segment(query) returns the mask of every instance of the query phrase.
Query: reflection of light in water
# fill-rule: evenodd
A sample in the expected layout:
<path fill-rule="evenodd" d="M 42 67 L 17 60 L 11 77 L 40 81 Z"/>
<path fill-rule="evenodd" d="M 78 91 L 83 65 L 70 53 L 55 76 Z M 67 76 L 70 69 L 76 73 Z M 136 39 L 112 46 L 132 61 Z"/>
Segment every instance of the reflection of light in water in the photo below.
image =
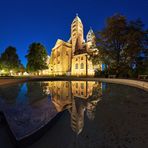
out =
<path fill-rule="evenodd" d="M 50 104 L 51 100 L 51 95 L 49 93 L 48 97 L 48 101 Z"/>
<path fill-rule="evenodd" d="M 28 103 L 28 97 L 26 96 L 27 90 L 27 88 L 26 83 L 22 83 L 24 84 L 19 84 L 19 88 L 20 86 L 21 88 L 18 95 L 16 99 L 16 103 L 18 104 L 22 103 L 25 104 L 23 103 Z"/>
<path fill-rule="evenodd" d="M 73 99 L 72 102 L 72 108 L 70 114 L 71 112 L 71 124 L 72 130 L 78 134 L 80 134 L 83 128 L 84 124 L 84 114 L 85 108 L 83 102 L 76 102 L 76 99 Z M 82 100 L 77 100 L 80 101 Z M 80 104 L 75 104 L 78 103 Z"/>
<path fill-rule="evenodd" d="M 102 93 L 102 87 L 105 88 L 105 85 L 102 86 L 102 83 L 93 81 L 74 81 L 70 82 L 62 81 L 56 81 L 52 82 L 49 82 L 44 91 L 49 94 L 50 91 L 51 99 L 56 108 L 58 112 L 68 109 L 69 112 L 71 116 L 71 126 L 72 130 L 78 134 L 79 134 L 82 132 L 84 124 L 84 113 L 86 110 L 86 114 L 89 120 L 94 120 L 96 107 L 98 103 L 101 99 Z"/>
<path fill-rule="evenodd" d="M 12 91 L 12 87 L 8 88 L 7 89 L 7 90 L 11 90 L 9 94 L 5 89 L 1 89 L 1 91 L 3 95 L 6 99 L 5 98 L 6 102 L 7 100 L 11 103 L 13 98 L 13 102 L 18 104 L 18 106 L 24 105 L 32 105 L 37 108 L 38 107 L 35 102 L 44 102 L 48 103 L 52 102 L 57 112 L 61 112 L 64 110 L 68 110 L 70 114 L 71 120 L 71 127 L 74 132 L 78 134 L 77 135 L 81 133 L 83 129 L 84 125 L 84 117 L 85 111 L 89 120 L 94 120 L 96 107 L 98 103 L 101 99 L 102 93 L 102 88 L 105 88 L 104 87 L 101 83 L 92 81 L 71 81 L 73 82 L 67 81 L 48 81 L 50 82 L 44 81 L 46 82 L 22 83 L 24 84 L 15 85 L 13 86 L 14 90 L 18 90 L 16 91 Z M 12 97 L 7 97 L 12 94 L 11 93 L 16 95 L 12 95 Z M 44 115 L 41 117 L 46 118 L 46 113 L 44 117 Z M 37 103 L 39 105 L 40 107 L 39 103 Z"/>
<path fill-rule="evenodd" d="M 106 90 L 106 83 L 103 83 L 102 81 L 102 92 Z"/>
<path fill-rule="evenodd" d="M 94 107 L 91 103 L 88 103 L 87 106 L 87 116 L 89 120 L 94 120 L 95 116 L 95 112 Z"/>

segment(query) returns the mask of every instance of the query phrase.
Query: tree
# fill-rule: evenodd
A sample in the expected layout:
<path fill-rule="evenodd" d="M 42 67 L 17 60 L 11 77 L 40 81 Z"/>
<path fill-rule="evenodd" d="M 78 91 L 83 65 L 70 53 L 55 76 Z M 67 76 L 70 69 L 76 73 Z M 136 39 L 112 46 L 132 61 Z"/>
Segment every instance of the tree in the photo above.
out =
<path fill-rule="evenodd" d="M 142 49 L 141 53 L 138 57 L 137 56 L 135 61 L 136 69 L 137 73 L 140 74 L 147 74 L 148 76 L 148 30 L 142 30 L 142 29 L 137 27 L 140 31 L 142 35 L 141 36 L 142 39 L 140 40 L 141 42 L 140 41 L 141 49 Z M 137 24 L 142 24 L 141 22 Z M 139 43 L 138 40 L 137 43 Z M 141 62 L 141 66 L 140 64 Z"/>
<path fill-rule="evenodd" d="M 2 70 L 2 63 L 0 59 L 0 70 Z M 1 57 L 0 56 L 0 58 L 1 58 Z"/>
<path fill-rule="evenodd" d="M 125 17 L 118 14 L 115 15 L 107 19 L 107 24 L 105 28 L 100 32 L 96 35 L 96 41 L 99 52 L 99 59 L 97 60 L 101 61 L 100 60 L 104 63 L 109 66 L 109 68 L 113 69 L 118 73 L 119 71 L 121 55 L 122 50 L 127 46 L 125 45 L 127 45 L 125 41 L 127 39 L 125 38 L 126 32 L 127 22 Z M 97 57 L 98 56 L 94 57 L 97 58 Z"/>
<path fill-rule="evenodd" d="M 133 68 L 133 64 L 135 63 L 136 59 L 136 58 L 141 52 L 145 50 L 146 45 L 148 45 L 146 34 L 144 28 L 143 30 L 143 25 L 141 20 L 139 20 L 127 22 L 127 19 L 123 16 L 119 14 L 117 14 L 107 19 L 107 23 L 104 29 L 96 34 L 96 42 L 98 50 L 98 54 L 92 57 L 93 61 L 97 63 L 97 62 L 101 61 L 107 65 L 108 65 L 108 72 L 112 71 L 116 74 L 118 75 L 121 73 L 127 73 L 128 70 Z"/>
<path fill-rule="evenodd" d="M 40 43 L 33 43 L 29 46 L 28 55 L 27 53 L 26 57 L 28 61 L 27 66 L 27 71 L 30 72 L 39 72 L 39 70 L 47 69 L 48 68 L 47 65 L 46 60 L 47 62 L 47 52 L 44 46 Z"/>
<path fill-rule="evenodd" d="M 127 29 L 127 36 L 126 43 L 127 41 L 127 46 L 124 50 L 124 53 L 123 53 L 125 61 L 123 62 L 127 62 L 130 66 L 131 69 L 134 63 L 135 65 L 137 64 L 136 60 L 141 58 L 137 58 L 139 57 L 146 51 L 148 44 L 148 37 L 146 32 L 147 31 L 143 29 L 143 25 L 144 26 L 141 20 L 139 19 L 138 19 L 134 21 L 130 21 L 128 24 Z"/>
<path fill-rule="evenodd" d="M 20 64 L 18 72 L 19 72 L 23 74 L 26 70 L 23 64 Z"/>
<path fill-rule="evenodd" d="M 18 71 L 19 67 L 20 67 L 21 63 L 18 56 L 16 52 L 16 48 L 11 46 L 9 46 L 9 48 L 8 46 L 2 54 L 1 53 L 0 61 L 1 65 L 0 63 L 1 67 L 1 69 L 4 69 L 10 73 L 10 71 L 14 71 L 14 72 Z"/>

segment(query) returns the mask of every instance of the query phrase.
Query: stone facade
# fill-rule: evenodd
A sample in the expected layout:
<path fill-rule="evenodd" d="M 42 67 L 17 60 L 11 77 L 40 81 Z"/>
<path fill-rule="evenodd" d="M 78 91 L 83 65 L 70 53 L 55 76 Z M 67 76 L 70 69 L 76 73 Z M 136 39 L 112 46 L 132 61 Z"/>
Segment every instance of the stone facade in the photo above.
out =
<path fill-rule="evenodd" d="M 65 42 L 61 40 L 58 40 L 56 43 L 55 47 L 52 50 L 50 63 L 52 63 L 51 67 L 52 69 L 53 74 L 56 75 L 64 75 L 68 73 L 66 72 L 69 72 L 71 68 L 71 63 L 72 55 L 71 51 L 72 53 L 71 47 L 72 49 L 72 45 L 69 43 Z"/>
<path fill-rule="evenodd" d="M 52 49 L 52 50 L 49 62 L 49 70 L 48 68 L 49 73 L 48 74 L 51 75 L 66 75 L 79 76 L 94 75 L 95 71 L 95 69 L 99 69 L 102 70 L 102 66 L 100 65 L 93 65 L 89 58 L 90 56 L 90 54 L 92 54 L 96 51 L 95 44 L 95 36 L 93 31 L 91 28 L 89 31 L 86 38 L 86 42 L 85 43 L 84 36 L 83 25 L 81 20 L 77 15 L 74 19 L 71 25 L 71 36 L 69 40 L 69 41 L 66 42 L 62 40 L 58 39 L 55 45 Z M 46 73 L 47 74 L 47 70 Z"/>
<path fill-rule="evenodd" d="M 72 68 L 71 75 L 79 76 L 94 75 L 94 67 L 92 63 L 89 59 L 89 55 L 86 53 L 82 54 L 80 54 L 73 56 L 72 61 Z"/>

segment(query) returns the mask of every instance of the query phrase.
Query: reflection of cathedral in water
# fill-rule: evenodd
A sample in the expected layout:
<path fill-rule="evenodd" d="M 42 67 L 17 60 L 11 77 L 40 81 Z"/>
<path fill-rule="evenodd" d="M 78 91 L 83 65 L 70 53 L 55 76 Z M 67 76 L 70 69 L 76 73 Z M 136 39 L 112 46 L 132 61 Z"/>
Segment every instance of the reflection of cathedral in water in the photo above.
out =
<path fill-rule="evenodd" d="M 55 81 L 47 83 L 47 84 L 44 90 L 45 90 L 46 93 L 51 95 L 51 97 L 52 101 L 56 108 L 58 112 L 60 112 L 66 109 L 69 111 L 71 118 L 71 124 L 72 130 L 78 134 L 81 133 L 82 130 L 84 125 L 84 113 L 86 112 L 87 117 L 91 120 L 93 120 L 95 117 L 95 112 L 97 104 L 101 99 L 102 93 L 102 83 L 98 82 L 86 81 L 74 81 L 70 82 L 66 81 Z"/>

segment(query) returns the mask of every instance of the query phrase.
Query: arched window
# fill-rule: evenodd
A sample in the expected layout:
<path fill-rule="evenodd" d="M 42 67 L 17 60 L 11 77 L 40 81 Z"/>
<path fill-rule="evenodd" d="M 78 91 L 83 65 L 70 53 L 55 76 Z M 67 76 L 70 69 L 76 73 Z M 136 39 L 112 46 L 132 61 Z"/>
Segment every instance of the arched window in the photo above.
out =
<path fill-rule="evenodd" d="M 76 88 L 78 88 L 78 83 L 76 83 Z"/>
<path fill-rule="evenodd" d="M 82 68 L 80 69 L 84 69 L 84 64 L 82 62 L 80 67 Z"/>
<path fill-rule="evenodd" d="M 66 51 L 66 55 L 68 55 L 68 51 Z"/>
<path fill-rule="evenodd" d="M 84 89 L 84 83 L 81 83 L 81 89 Z"/>
<path fill-rule="evenodd" d="M 78 62 L 75 66 L 75 69 L 78 69 Z"/>

